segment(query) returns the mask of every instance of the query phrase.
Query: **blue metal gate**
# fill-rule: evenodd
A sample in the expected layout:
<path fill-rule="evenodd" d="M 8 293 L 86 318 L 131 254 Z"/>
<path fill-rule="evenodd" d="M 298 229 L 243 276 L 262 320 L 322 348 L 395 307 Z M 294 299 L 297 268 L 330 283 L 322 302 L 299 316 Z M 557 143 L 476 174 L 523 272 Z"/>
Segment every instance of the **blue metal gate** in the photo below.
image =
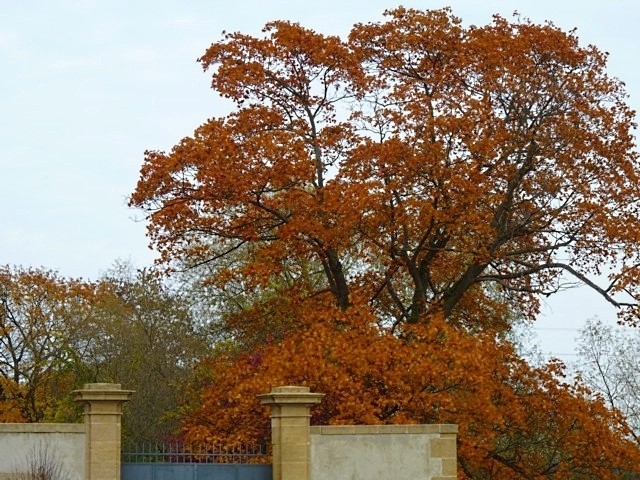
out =
<path fill-rule="evenodd" d="M 128 462 L 122 464 L 121 475 L 121 480 L 272 480 L 272 467 L 268 464 L 208 464 L 186 463 L 179 464 L 161 463 L 132 463 Z"/>
<path fill-rule="evenodd" d="M 251 448 L 243 448 L 231 449 L 220 447 L 190 447 L 180 444 L 156 444 L 144 446 L 122 453 L 121 480 L 272 480 L 272 466 L 266 462 L 270 460 L 269 456 L 261 449 Z"/>

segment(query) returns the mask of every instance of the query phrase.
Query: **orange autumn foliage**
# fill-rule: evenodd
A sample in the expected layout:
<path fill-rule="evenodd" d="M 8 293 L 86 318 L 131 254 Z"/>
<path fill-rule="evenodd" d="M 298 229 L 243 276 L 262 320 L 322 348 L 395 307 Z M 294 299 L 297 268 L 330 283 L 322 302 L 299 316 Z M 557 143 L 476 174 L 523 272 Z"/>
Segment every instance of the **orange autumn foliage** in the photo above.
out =
<path fill-rule="evenodd" d="M 150 238 L 165 262 L 207 267 L 207 287 L 219 292 L 234 292 L 234 308 L 223 312 L 227 331 L 237 343 L 232 355 L 215 359 L 210 365 L 212 380 L 185 426 L 194 440 L 220 435 L 256 441 L 264 436 L 264 414 L 256 409 L 255 395 L 278 383 L 303 383 L 328 395 L 315 418 L 330 422 L 452 422 L 460 424 L 460 468 L 468 478 L 613 478 L 637 461 L 637 447 L 628 443 L 625 423 L 578 387 L 557 383 L 556 372 L 528 367 L 503 339 L 514 315 L 534 320 L 540 296 L 560 292 L 567 277 L 592 287 L 630 323 L 638 321 L 640 246 L 640 165 L 633 141 L 634 113 L 626 104 L 623 83 L 606 75 L 606 55 L 551 24 L 537 25 L 525 20 L 510 22 L 497 16 L 489 26 L 465 27 L 449 10 L 421 11 L 397 8 L 383 22 L 355 25 L 346 41 L 282 21 L 268 23 L 261 38 L 233 32 L 211 46 L 200 60 L 212 72 L 212 87 L 237 106 L 229 116 L 211 119 L 168 152 L 147 151 L 140 180 L 129 203 L 148 212 Z M 603 269 L 614 271 L 606 286 L 595 281 Z"/>
<path fill-rule="evenodd" d="M 42 269 L 0 266 L 0 422 L 33 422 L 75 419 L 78 414 L 70 401 L 70 391 L 77 387 L 83 369 L 80 352 L 85 348 L 94 291 L 93 285 L 80 280 L 64 279 L 54 272 Z"/>
<path fill-rule="evenodd" d="M 203 389 L 198 405 L 187 414 L 183 424 L 188 440 L 208 444 L 224 443 L 234 445 L 268 443 L 270 433 L 268 410 L 260 405 L 256 395 L 279 385 L 308 385 L 312 391 L 327 393 L 322 403 L 312 411 L 313 424 L 456 423 L 459 427 L 458 454 L 462 478 L 514 479 L 519 478 L 585 478 L 618 479 L 621 471 L 639 471 L 640 450 L 628 437 L 630 431 L 619 414 L 610 412 L 600 400 L 589 400 L 581 386 L 557 382 L 561 367 L 553 364 L 545 368 L 533 368 L 517 356 L 510 345 L 487 334 L 469 334 L 440 320 L 408 327 L 400 338 L 396 335 L 382 334 L 365 311 L 349 310 L 345 313 L 330 307 L 316 318 L 306 317 L 310 325 L 282 341 L 237 357 L 220 357 L 205 365 L 211 383 Z"/>
<path fill-rule="evenodd" d="M 3 377 L 0 377 L 0 390 L 1 394 L 0 401 L 0 423 L 22 423 L 27 421 L 27 419 L 21 410 L 21 404 L 20 400 L 21 396 L 20 388 L 12 381 Z"/>
<path fill-rule="evenodd" d="M 265 283 L 285 260 L 316 261 L 322 266 L 325 284 L 343 309 L 352 290 L 366 286 L 378 314 L 399 322 L 412 322 L 423 313 L 442 310 L 450 317 L 472 286 L 491 284 L 506 292 L 529 317 L 536 315 L 538 294 L 551 294 L 562 288 L 562 273 L 592 286 L 632 321 L 637 311 L 640 251 L 638 158 L 632 141 L 633 113 L 626 104 L 622 83 L 605 75 L 606 56 L 594 47 L 580 47 L 577 38 L 550 25 L 511 23 L 497 16 L 491 25 L 464 29 L 448 10 L 422 12 L 398 8 L 382 24 L 356 25 L 347 41 L 321 35 L 285 21 L 267 24 L 265 39 L 234 33 L 213 44 L 200 61 L 213 70 L 213 87 L 239 107 L 226 117 L 211 119 L 167 153 L 148 151 L 131 204 L 148 211 L 149 235 L 165 260 L 190 257 L 192 263 L 211 261 L 251 245 L 250 260 L 227 269 L 225 278 L 241 276 L 249 283 Z M 609 266 L 615 270 L 609 285 L 599 287 L 593 277 Z M 348 260 L 357 259 L 357 267 L 346 272 Z"/>

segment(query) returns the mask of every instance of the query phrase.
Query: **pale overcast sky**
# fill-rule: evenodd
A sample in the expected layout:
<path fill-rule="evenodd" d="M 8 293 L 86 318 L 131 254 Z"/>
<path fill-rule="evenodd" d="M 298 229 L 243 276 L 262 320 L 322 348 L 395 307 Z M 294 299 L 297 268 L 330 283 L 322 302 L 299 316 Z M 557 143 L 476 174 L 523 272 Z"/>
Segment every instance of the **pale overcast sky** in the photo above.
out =
<path fill-rule="evenodd" d="M 144 224 L 131 220 L 138 214 L 126 207 L 126 199 L 135 186 L 145 149 L 168 149 L 207 118 L 225 113 L 225 106 L 209 88 L 209 79 L 196 61 L 210 43 L 219 39 L 223 30 L 257 33 L 267 21 L 279 19 L 293 20 L 324 33 L 346 34 L 354 23 L 379 20 L 383 10 L 401 5 L 424 9 L 450 6 L 465 24 L 486 24 L 495 12 L 509 18 L 515 10 L 537 22 L 550 20 L 565 30 L 575 27 L 583 44 L 593 44 L 610 53 L 609 72 L 626 82 L 632 107 L 640 107 L 640 68 L 637 63 L 640 44 L 640 3 L 636 0 L 557 0 L 553 1 L 469 0 L 448 1 L 327 0 L 312 2 L 289 0 L 0 0 L 0 264 L 45 267 L 59 271 L 62 275 L 95 279 L 117 259 L 130 259 L 137 266 L 149 265 L 155 256 L 148 250 Z M 594 295 L 582 290 L 557 296 L 546 309 L 538 331 L 545 352 L 572 353 L 575 330 L 585 319 L 595 315 L 612 320 L 614 311 Z"/>

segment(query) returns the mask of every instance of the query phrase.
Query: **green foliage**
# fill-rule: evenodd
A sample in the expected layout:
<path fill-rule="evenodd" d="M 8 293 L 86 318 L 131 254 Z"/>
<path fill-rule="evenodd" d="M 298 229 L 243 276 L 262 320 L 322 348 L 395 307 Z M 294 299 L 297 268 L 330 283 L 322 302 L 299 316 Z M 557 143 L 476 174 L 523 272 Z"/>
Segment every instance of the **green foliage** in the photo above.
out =
<path fill-rule="evenodd" d="M 100 280 L 100 298 L 93 311 L 93 321 L 95 332 L 91 348 L 92 367 L 97 381 L 121 383 L 124 387 L 136 391 L 126 406 L 123 421 L 123 430 L 125 441 L 134 443 L 165 440 L 173 434 L 175 424 L 170 414 L 178 407 L 180 395 L 180 385 L 188 378 L 197 362 L 209 352 L 211 340 L 193 314 L 190 301 L 184 293 L 172 287 L 152 270 L 145 269 L 136 271 L 130 265 L 118 264 Z"/>

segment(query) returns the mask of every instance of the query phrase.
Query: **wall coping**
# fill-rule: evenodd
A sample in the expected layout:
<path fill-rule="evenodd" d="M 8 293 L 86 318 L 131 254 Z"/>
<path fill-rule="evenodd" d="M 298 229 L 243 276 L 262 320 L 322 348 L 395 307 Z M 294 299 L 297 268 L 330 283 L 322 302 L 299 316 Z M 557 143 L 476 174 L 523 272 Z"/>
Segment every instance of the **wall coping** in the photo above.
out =
<path fill-rule="evenodd" d="M 0 423 L 0 433 L 78 433 L 85 434 L 85 424 L 54 423 Z"/>
<path fill-rule="evenodd" d="M 458 434 L 458 426 L 454 424 L 428 424 L 414 425 L 359 425 L 355 426 L 343 425 L 321 426 L 312 426 L 309 432 L 313 435 L 370 435 L 393 434 Z"/>

